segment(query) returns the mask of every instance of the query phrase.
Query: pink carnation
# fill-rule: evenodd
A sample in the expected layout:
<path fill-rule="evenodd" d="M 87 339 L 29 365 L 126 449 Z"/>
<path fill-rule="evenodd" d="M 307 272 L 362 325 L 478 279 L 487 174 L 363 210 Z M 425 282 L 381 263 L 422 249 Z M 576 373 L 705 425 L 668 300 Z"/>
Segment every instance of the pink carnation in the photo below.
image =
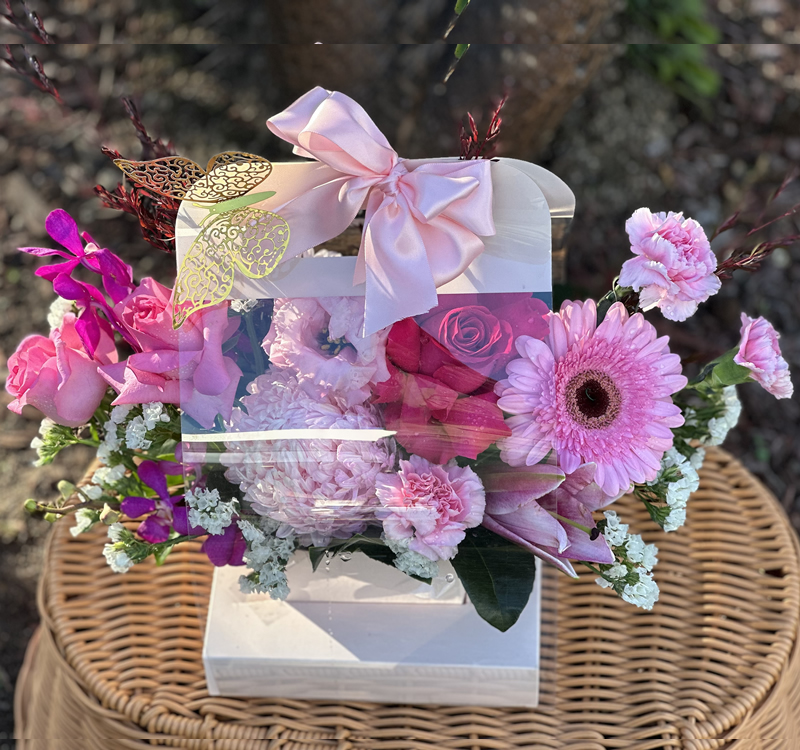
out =
<path fill-rule="evenodd" d="M 275 301 L 271 326 L 262 344 L 272 365 L 279 368 L 291 368 L 297 375 L 298 381 L 310 395 L 321 396 L 331 393 L 344 397 L 349 406 L 362 403 L 371 395 L 370 384 L 382 382 L 389 377 L 385 354 L 385 344 L 388 331 L 362 336 L 364 321 L 364 297 L 325 297 L 316 299 L 308 298 L 279 299 Z"/>
<path fill-rule="evenodd" d="M 717 267 L 716 258 L 702 227 L 694 219 L 683 219 L 682 214 L 652 213 L 648 208 L 640 208 L 626 221 L 626 230 L 630 239 L 632 252 L 638 256 L 623 263 L 619 279 L 620 286 L 630 286 L 640 294 L 640 305 L 645 310 L 658 306 L 666 319 L 682 321 L 693 315 L 699 304 L 718 292 L 722 282 L 713 274 Z"/>
<path fill-rule="evenodd" d="M 607 495 L 616 496 L 635 482 L 641 483 L 656 478 L 663 454 L 673 445 L 672 429 L 683 424 L 680 408 L 672 403 L 671 395 L 687 385 L 678 356 L 669 352 L 667 337 L 658 338 L 654 327 L 639 313 L 629 317 L 622 303 L 612 305 L 604 321 L 597 327 L 595 303 L 590 300 L 584 303 L 565 301 L 559 313 L 549 313 L 550 332 L 543 342 L 524 335 L 515 341 L 520 358 L 508 363 L 508 378 L 497 383 L 498 407 L 512 415 L 506 421 L 513 435 L 500 441 L 501 458 L 512 466 L 531 466 L 540 462 L 553 449 L 565 474 L 574 473 L 582 463 L 596 463 L 595 481 Z"/>
<path fill-rule="evenodd" d="M 386 537 L 393 540 L 409 539 L 409 549 L 431 560 L 450 559 L 456 555 L 458 545 L 465 537 L 466 529 L 479 525 L 483 519 L 485 507 L 485 492 L 480 479 L 470 467 L 458 467 L 454 461 L 444 466 L 433 464 L 420 456 L 412 455 L 408 461 L 400 461 L 399 473 L 377 475 L 377 495 L 383 508 L 375 514 L 382 520 Z"/>
<path fill-rule="evenodd" d="M 734 357 L 734 362 L 750 370 L 753 379 L 763 386 L 765 390 L 778 398 L 790 398 L 794 392 L 787 363 L 781 354 L 779 343 L 779 335 L 768 321 L 762 317 L 753 319 L 741 312 L 741 341 L 738 352 Z"/>
<path fill-rule="evenodd" d="M 334 538 L 347 538 L 364 530 L 371 520 L 378 504 L 375 492 L 376 476 L 394 466 L 393 445 L 388 439 L 358 440 L 336 438 L 336 430 L 378 430 L 382 428 L 374 407 L 362 405 L 350 406 L 335 396 L 310 397 L 290 371 L 276 369 L 260 376 L 247 386 L 249 394 L 241 399 L 246 410 L 234 408 L 225 452 L 220 460 L 228 469 L 225 477 L 238 485 L 255 511 L 280 523 L 277 535 L 283 537 L 296 533 L 303 545 L 325 546 Z M 252 432 L 284 429 L 309 430 L 309 438 L 235 441 L 235 432 Z"/>

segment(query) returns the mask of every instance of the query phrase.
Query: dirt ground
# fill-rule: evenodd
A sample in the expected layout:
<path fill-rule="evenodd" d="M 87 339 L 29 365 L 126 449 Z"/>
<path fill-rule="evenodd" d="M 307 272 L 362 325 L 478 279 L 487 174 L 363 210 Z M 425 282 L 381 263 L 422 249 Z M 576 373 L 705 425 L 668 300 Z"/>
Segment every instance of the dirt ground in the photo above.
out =
<path fill-rule="evenodd" d="M 730 44 L 713 51 L 711 64 L 723 75 L 720 95 L 697 105 L 677 95 L 623 54 L 608 65 L 571 109 L 550 147 L 538 160 L 568 182 L 576 193 L 578 209 L 568 243 L 568 287 L 561 292 L 576 298 L 603 294 L 629 252 L 623 222 L 639 206 L 684 212 L 711 229 L 741 204 L 764 199 L 800 160 L 800 86 L 794 49 L 788 44 Z M 93 184 L 115 185 L 117 172 L 98 151 L 102 142 L 131 155 L 139 154 L 134 135 L 117 102 L 126 75 L 136 74 L 146 121 L 161 135 L 174 140 L 180 152 L 195 157 L 232 147 L 251 148 L 270 157 L 262 122 L 271 113 L 259 111 L 254 81 L 208 79 L 201 50 L 186 68 L 172 68 L 164 79 L 164 65 L 176 65 L 160 51 L 132 53 L 123 68 L 103 63 L 108 51 L 74 52 L 59 68 L 76 110 L 65 109 L 5 70 L 0 73 L 0 375 L 6 377 L 5 361 L 25 334 L 47 332 L 46 313 L 53 296 L 49 284 L 32 276 L 38 260 L 16 252 L 15 247 L 49 242 L 43 231 L 45 215 L 56 206 L 68 209 L 93 236 L 133 264 L 136 276 L 151 275 L 171 284 L 172 260 L 141 241 L 134 219 L 104 210 L 92 194 Z M 37 432 L 39 416 L 33 412 L 18 416 L 0 408 L 0 692 L 0 750 L 11 747 L 11 696 L 25 645 L 36 624 L 35 587 L 47 524 L 27 518 L 21 506 L 27 497 L 48 498 L 60 478 L 77 479 L 91 459 L 89 452 L 77 448 L 48 469 L 33 469 L 30 442 Z M 769 318 L 782 333 L 783 352 L 800 379 L 800 245 L 776 253 L 755 276 L 738 275 L 686 325 L 669 324 L 657 315 L 649 316 L 683 357 L 712 358 L 738 342 L 739 310 Z M 778 402 L 754 385 L 740 390 L 744 406 L 741 422 L 725 443 L 775 494 L 800 530 L 800 399 Z M 793 186 L 778 203 L 785 210 L 800 200 L 800 186 Z M 225 85 L 241 85 L 241 97 L 220 102 Z M 719 23 L 735 30 L 740 19 L 719 15 Z M 95 109 L 87 108 L 85 92 L 98 91 Z M 714 245 L 720 252 L 732 240 L 727 234 Z M 166 86 L 180 74 L 185 87 Z M 797 220 L 789 220 L 787 234 L 798 230 Z M 727 2 L 723 10 L 739 12 L 737 3 Z M 2 392 L 3 407 L 11 399 Z M 452 154 L 459 150 L 454 136 Z"/>

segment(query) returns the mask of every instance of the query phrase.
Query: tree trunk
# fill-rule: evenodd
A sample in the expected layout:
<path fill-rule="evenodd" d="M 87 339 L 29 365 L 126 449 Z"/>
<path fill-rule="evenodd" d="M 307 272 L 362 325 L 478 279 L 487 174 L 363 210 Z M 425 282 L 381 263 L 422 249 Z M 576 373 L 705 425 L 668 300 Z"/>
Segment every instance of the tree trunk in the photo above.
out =
<path fill-rule="evenodd" d="M 363 105 L 399 153 L 406 157 L 443 156 L 458 152 L 458 128 L 467 110 L 484 126 L 493 107 L 506 92 L 510 94 L 505 110 L 500 154 L 531 160 L 547 145 L 566 111 L 616 49 L 615 45 L 590 43 L 619 8 L 619 0 L 567 0 L 559 4 L 540 0 L 474 0 L 459 19 L 448 41 L 477 40 L 458 64 L 446 85 L 443 81 L 453 61 L 454 45 L 437 42 L 453 15 L 454 0 L 408 0 L 391 4 L 383 0 L 295 0 L 272 7 L 273 30 L 286 44 L 268 46 L 280 83 L 279 110 L 316 84 L 347 93 Z M 397 42 L 393 44 L 359 44 L 375 38 Z M 407 44 L 411 41 L 432 40 L 432 44 Z"/>

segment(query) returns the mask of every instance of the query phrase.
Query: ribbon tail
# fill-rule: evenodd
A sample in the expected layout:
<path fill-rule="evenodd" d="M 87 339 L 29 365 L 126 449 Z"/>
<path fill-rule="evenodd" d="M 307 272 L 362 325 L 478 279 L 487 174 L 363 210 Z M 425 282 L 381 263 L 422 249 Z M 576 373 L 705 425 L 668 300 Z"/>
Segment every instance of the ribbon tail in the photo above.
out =
<path fill-rule="evenodd" d="M 369 335 L 389 326 L 402 319 L 424 313 L 436 306 L 438 301 L 436 287 L 429 263 L 425 247 L 416 222 L 410 212 L 401 208 L 396 201 L 387 196 L 365 224 L 362 247 L 366 286 L 365 317 L 365 335 Z"/>

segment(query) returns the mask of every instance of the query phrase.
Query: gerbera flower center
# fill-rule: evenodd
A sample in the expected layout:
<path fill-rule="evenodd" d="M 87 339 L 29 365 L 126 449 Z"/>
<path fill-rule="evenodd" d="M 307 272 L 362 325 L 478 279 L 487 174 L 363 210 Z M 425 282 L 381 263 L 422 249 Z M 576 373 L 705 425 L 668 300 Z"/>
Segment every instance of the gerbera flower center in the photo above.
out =
<path fill-rule="evenodd" d="M 610 377 L 604 373 L 597 370 L 588 370 L 574 376 L 567 385 L 566 394 L 567 409 L 571 417 L 581 426 L 592 429 L 598 429 L 606 427 L 614 422 L 619 413 L 621 404 L 621 394 Z"/>

